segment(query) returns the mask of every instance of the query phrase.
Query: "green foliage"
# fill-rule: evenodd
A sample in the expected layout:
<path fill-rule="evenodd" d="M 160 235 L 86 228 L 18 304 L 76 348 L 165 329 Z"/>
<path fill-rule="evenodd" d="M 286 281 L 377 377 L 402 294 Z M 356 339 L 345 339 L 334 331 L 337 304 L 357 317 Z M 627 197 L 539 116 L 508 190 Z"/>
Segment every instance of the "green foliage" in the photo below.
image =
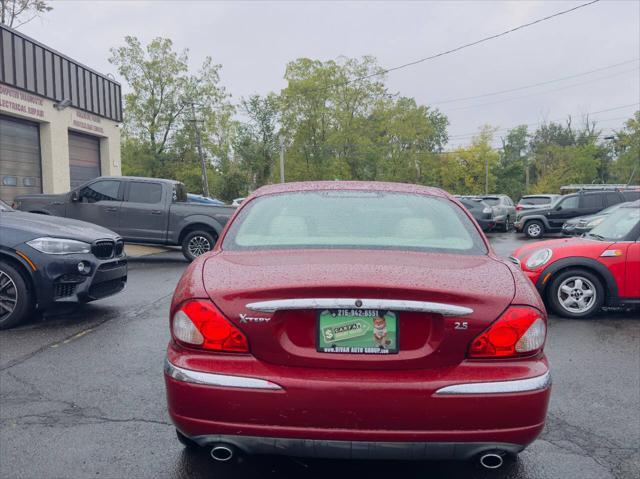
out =
<path fill-rule="evenodd" d="M 472 139 L 471 145 L 467 147 L 459 147 L 450 154 L 445 156 L 441 170 L 441 186 L 448 191 L 457 194 L 482 194 L 495 192 L 497 181 L 496 171 L 499 160 L 499 154 L 491 145 L 494 129 L 488 126 L 484 126 L 478 135 Z M 488 167 L 488 187 L 485 192 L 485 188 L 487 165 Z"/>
<path fill-rule="evenodd" d="M 16 29 L 38 17 L 42 14 L 51 11 L 53 8 L 44 0 L 0 0 L 0 23 Z"/>
<path fill-rule="evenodd" d="M 617 159 L 612 165 L 612 180 L 616 183 L 623 183 L 640 184 L 640 111 L 636 111 L 633 117 L 627 121 L 624 128 L 615 135 L 614 149 L 618 155 Z"/>
<path fill-rule="evenodd" d="M 290 63 L 287 67 L 285 75 L 288 84 L 281 94 L 281 113 L 283 134 L 287 140 L 286 180 L 334 179 L 353 180 L 386 180 L 419 183 L 430 182 L 435 176 L 437 161 L 432 153 L 442 150 L 447 139 L 446 132 L 447 118 L 439 112 L 417 104 L 413 99 L 390 94 L 385 86 L 381 69 L 372 57 L 323 62 L 303 58 Z"/>
<path fill-rule="evenodd" d="M 234 118 L 235 109 L 220 82 L 220 67 L 207 57 L 196 74 L 189 73 L 187 51 L 175 52 L 170 39 L 156 38 L 144 48 L 135 37 L 126 37 L 124 46 L 113 49 L 111 60 L 128 84 L 130 92 L 125 96 L 125 120 L 122 145 L 123 174 L 173 178 L 184 182 L 191 193 L 202 193 L 202 167 L 195 141 L 199 130 L 211 194 L 227 201 L 242 196 L 264 184 L 279 181 L 279 137 L 285 141 L 285 175 L 287 181 L 310 180 L 385 180 L 438 186 L 457 194 L 505 193 L 515 200 L 528 193 L 558 193 L 561 185 L 570 183 L 615 182 L 626 183 L 633 174 L 640 175 L 640 112 L 630 119 L 612 142 L 602 140 L 595 123 L 588 120 L 576 128 L 569 117 L 565 123 L 546 122 L 530 134 L 525 125 L 510 130 L 502 140 L 502 148 L 492 147 L 495 129 L 485 125 L 468 146 L 446 152 L 448 119 L 441 112 L 389 91 L 381 68 L 373 57 L 352 58 L 324 61 L 300 58 L 287 64 L 284 77 L 288 85 L 278 94 L 253 95 L 238 102 L 241 121 Z"/>

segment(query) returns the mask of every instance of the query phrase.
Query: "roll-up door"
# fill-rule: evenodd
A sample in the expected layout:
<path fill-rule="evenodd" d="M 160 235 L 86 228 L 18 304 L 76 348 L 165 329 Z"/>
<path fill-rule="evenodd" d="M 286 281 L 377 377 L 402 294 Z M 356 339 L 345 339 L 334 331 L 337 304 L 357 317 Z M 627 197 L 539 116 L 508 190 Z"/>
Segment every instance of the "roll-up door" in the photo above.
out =
<path fill-rule="evenodd" d="M 99 138 L 72 132 L 69 132 L 69 151 L 70 181 L 72 189 L 89 180 L 101 175 L 100 162 L 100 142 Z"/>
<path fill-rule="evenodd" d="M 0 115 L 0 198 L 10 205 L 16 195 L 42 193 L 42 179 L 39 132 L 38 124 L 15 119 Z"/>

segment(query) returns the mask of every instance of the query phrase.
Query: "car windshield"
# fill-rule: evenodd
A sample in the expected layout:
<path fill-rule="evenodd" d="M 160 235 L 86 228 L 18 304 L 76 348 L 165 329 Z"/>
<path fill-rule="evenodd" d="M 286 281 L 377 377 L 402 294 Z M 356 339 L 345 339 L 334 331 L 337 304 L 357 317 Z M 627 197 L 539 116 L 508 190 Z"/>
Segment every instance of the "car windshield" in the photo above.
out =
<path fill-rule="evenodd" d="M 416 194 L 354 191 L 319 191 L 287 193 L 259 197 L 245 207 L 230 227 L 221 247 L 226 250 L 240 250 L 314 248 L 342 248 L 387 249 L 450 252 L 466 254 L 485 254 L 487 250 L 481 237 L 463 210 L 449 200 Z"/>
<path fill-rule="evenodd" d="M 12 208 L 10 207 L 5 203 L 1 200 L 0 201 L 0 212 L 7 211 L 12 211 Z"/>
<path fill-rule="evenodd" d="M 593 239 L 617 241 L 623 239 L 637 226 L 640 221 L 640 208 L 632 207 L 621 208 L 607 216 L 601 223 L 590 231 L 586 236 Z"/>
<path fill-rule="evenodd" d="M 601 215 L 605 215 L 611 213 L 616 210 L 623 206 L 629 205 L 632 202 L 627 202 L 625 203 L 619 203 L 611 206 L 602 210 L 598 213 L 596 214 Z"/>

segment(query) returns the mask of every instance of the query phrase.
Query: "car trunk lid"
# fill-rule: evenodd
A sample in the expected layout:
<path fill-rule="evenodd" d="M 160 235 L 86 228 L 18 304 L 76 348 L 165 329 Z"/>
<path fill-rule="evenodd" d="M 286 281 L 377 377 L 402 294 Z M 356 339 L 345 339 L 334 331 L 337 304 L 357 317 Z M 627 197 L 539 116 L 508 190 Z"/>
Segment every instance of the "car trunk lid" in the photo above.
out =
<path fill-rule="evenodd" d="M 208 258 L 203 271 L 204 285 L 211 299 L 225 315 L 247 335 L 252 355 L 267 362 L 295 366 L 362 369 L 373 368 L 391 369 L 448 367 L 463 361 L 469 343 L 507 308 L 514 294 L 514 281 L 508 267 L 489 255 L 479 256 L 381 250 L 328 250 L 297 250 L 258 252 L 234 252 L 224 251 Z M 318 351 L 319 335 L 318 317 L 321 310 L 339 315 L 380 309 L 373 313 L 397 315 L 397 339 L 398 351 L 391 354 L 370 354 L 330 353 Z M 287 307 L 274 307 L 273 301 L 283 302 Z"/>

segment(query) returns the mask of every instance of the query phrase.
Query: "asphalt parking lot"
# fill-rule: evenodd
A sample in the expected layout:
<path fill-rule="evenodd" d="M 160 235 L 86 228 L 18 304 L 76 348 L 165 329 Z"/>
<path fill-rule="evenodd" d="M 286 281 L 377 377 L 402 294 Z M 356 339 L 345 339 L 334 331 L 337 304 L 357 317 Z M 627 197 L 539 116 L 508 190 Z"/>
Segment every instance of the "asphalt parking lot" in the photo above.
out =
<path fill-rule="evenodd" d="M 16 329 L 0 332 L 0 477 L 5 478 L 224 478 L 293 477 L 298 478 L 396 475 L 405 478 L 493 477 L 498 478 L 636 478 L 640 476 L 640 319 L 637 312 L 608 311 L 591 320 L 550 319 L 547 352 L 553 369 L 554 385 L 547 426 L 541 437 L 515 460 L 498 471 L 484 471 L 463 462 L 377 462 L 314 460 L 302 461 L 278 457 L 248 458 L 235 465 L 219 464 L 210 459 L 207 452 L 186 452 L 177 441 L 166 413 L 162 369 L 165 347 L 169 337 L 167 325 L 168 306 L 176 283 L 186 264 L 179 252 L 169 252 L 131 260 L 128 286 L 124 293 L 90 305 L 60 309 L 41 320 Z M 498 254 L 507 255 L 524 240 L 512 233 L 489 235 Z"/>

